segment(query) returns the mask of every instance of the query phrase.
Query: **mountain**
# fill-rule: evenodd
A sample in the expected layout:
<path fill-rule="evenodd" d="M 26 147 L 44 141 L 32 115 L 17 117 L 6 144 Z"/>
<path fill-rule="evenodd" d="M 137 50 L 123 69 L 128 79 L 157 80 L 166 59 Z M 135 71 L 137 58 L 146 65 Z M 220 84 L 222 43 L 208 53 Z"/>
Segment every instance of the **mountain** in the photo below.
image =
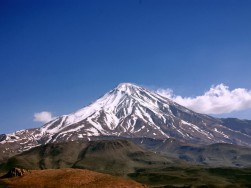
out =
<path fill-rule="evenodd" d="M 221 120 L 223 125 L 231 129 L 236 131 L 240 131 L 240 132 L 248 135 L 251 136 L 251 120 L 242 120 L 235 118 L 222 118 Z"/>
<path fill-rule="evenodd" d="M 27 169 L 47 169 L 70 168 L 81 168 L 119 175 L 125 175 L 130 173 L 134 173 L 137 168 L 146 168 L 161 167 L 165 165 L 176 163 L 179 160 L 172 158 L 162 156 L 146 150 L 127 140 L 103 140 L 101 141 L 90 141 L 58 143 L 52 143 L 36 147 L 10 158 L 5 162 L 0 165 L 0 171 L 7 171 L 15 167 Z"/>
<path fill-rule="evenodd" d="M 174 138 L 178 140 L 186 142 L 204 144 L 222 143 L 239 144 L 237 145 L 251 146 L 251 136 L 242 131 L 226 126 L 226 122 L 220 119 L 214 118 L 207 115 L 196 113 L 166 98 L 144 88 L 130 83 L 122 83 L 112 90 L 91 104 L 71 114 L 58 117 L 39 128 L 30 129 L 18 131 L 12 134 L 0 135 L 0 149 L 2 158 L 6 158 L 17 153 L 21 152 L 42 144 L 58 142 L 63 142 L 77 140 L 92 140 L 102 136 L 128 137 L 133 138 L 144 137 L 158 139 Z"/>
<path fill-rule="evenodd" d="M 204 165 L 212 167 L 251 167 L 251 148 L 249 147 L 241 146 L 232 144 L 222 143 L 218 143 L 207 145 L 192 144 L 173 139 L 159 140 L 156 139 L 152 140 L 148 138 L 144 138 L 140 139 L 131 139 L 134 143 L 149 150 L 159 153 L 166 156 L 186 161 L 193 164 L 197 164 Z"/>
<path fill-rule="evenodd" d="M 190 144 L 178 141 L 174 139 L 169 139 L 163 140 L 147 138 L 127 138 L 123 140 L 109 137 L 106 141 L 100 138 L 102 140 L 88 141 L 71 141 L 63 143 L 51 143 L 39 146 L 23 152 L 8 159 L 0 164 L 0 170 L 6 171 L 14 167 L 29 169 L 47 169 L 70 168 L 83 168 L 112 174 L 121 175 L 132 173 L 137 169 L 158 168 L 175 164 L 176 167 L 190 165 L 201 165 L 209 167 L 251 167 L 251 148 L 230 144 L 222 143 L 207 145 Z"/>
<path fill-rule="evenodd" d="M 10 158 L 7 162 L 0 165 L 0 187 L 46 187 L 72 187 L 103 187 L 108 184 L 110 178 L 96 178 L 93 182 L 92 175 L 88 173 L 83 174 L 81 169 L 90 170 L 116 175 L 116 177 L 121 176 L 135 180 L 150 187 L 250 187 L 251 167 L 242 168 L 224 167 L 220 166 L 214 167 L 185 162 L 168 156 L 164 156 L 157 153 L 150 152 L 126 140 L 111 140 L 85 141 L 78 141 L 62 143 L 51 143 L 33 148 Z M 132 139 L 142 144 L 145 142 L 150 143 L 163 152 L 177 153 L 177 150 L 193 156 L 197 151 L 200 155 L 204 148 L 195 148 L 196 146 L 169 139 L 164 142 L 160 140 L 143 138 Z M 217 152 L 220 154 L 215 162 L 224 161 L 226 156 L 231 159 L 233 153 L 238 152 L 240 146 L 236 146 L 228 144 L 215 144 L 207 146 L 206 152 L 210 151 L 213 156 L 217 156 Z M 30 169 L 24 176 L 12 178 L 1 178 L 1 172 L 3 176 L 12 167 L 26 168 Z M 120 187 L 115 182 L 109 186 Z M 227 151 L 231 152 L 224 155 L 221 154 Z M 127 187 L 135 187 L 133 184 Z M 226 149 L 221 149 L 221 147 L 226 147 Z M 35 169 L 44 169 L 42 170 L 33 170 Z M 91 178 L 91 184 L 88 183 Z M 246 151 L 250 153 L 250 149 Z M 87 185 L 84 184 L 88 181 Z M 212 157 L 212 155 L 207 156 Z"/>

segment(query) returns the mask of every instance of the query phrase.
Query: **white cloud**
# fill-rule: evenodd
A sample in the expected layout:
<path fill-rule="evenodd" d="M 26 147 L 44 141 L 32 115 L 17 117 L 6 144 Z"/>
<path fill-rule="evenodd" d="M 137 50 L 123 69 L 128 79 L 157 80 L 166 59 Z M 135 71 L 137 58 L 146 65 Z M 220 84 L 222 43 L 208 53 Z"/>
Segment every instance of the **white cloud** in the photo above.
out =
<path fill-rule="evenodd" d="M 42 112 L 38 112 L 34 114 L 34 121 L 45 123 L 46 123 L 52 120 L 53 119 L 55 118 L 53 117 L 51 112 L 44 111 Z"/>
<path fill-rule="evenodd" d="M 201 96 L 192 97 L 188 97 L 176 96 L 171 89 L 159 89 L 158 88 L 157 93 L 170 99 L 176 102 L 181 105 L 200 113 L 213 114 L 218 114 L 229 113 L 235 111 L 239 111 L 249 109 L 251 108 L 251 90 L 248 90 L 244 88 L 238 88 L 231 90 L 230 91 L 229 87 L 223 84 L 218 84 L 220 85 L 213 86 Z"/>

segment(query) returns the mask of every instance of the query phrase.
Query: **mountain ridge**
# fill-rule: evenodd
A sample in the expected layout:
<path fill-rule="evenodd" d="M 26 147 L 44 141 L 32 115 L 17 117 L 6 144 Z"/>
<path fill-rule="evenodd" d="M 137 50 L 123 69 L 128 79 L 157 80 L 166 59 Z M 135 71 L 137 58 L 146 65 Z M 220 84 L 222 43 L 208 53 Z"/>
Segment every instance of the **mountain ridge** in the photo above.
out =
<path fill-rule="evenodd" d="M 96 137 L 105 136 L 130 137 L 145 137 L 164 140 L 168 138 L 174 138 L 183 141 L 202 144 L 225 143 L 244 145 L 251 147 L 251 136 L 245 133 L 224 125 L 222 120 L 204 114 L 200 114 L 186 108 L 156 93 L 131 83 L 122 83 L 89 105 L 68 115 L 60 116 L 39 128 L 30 129 L 18 131 L 12 134 L 0 135 L 0 149 L 4 154 L 19 153 L 42 144 L 57 142 L 63 142 L 77 140 L 89 140 Z"/>

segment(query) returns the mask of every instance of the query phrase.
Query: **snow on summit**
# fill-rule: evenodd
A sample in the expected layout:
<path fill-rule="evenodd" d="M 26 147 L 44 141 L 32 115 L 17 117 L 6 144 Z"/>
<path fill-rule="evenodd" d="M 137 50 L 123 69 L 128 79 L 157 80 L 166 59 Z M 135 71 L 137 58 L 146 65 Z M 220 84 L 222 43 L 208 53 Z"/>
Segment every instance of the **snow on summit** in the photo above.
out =
<path fill-rule="evenodd" d="M 204 144 L 219 143 L 233 143 L 243 145 L 251 145 L 251 137 L 240 132 L 232 130 L 222 125 L 220 120 L 212 117 L 194 112 L 170 100 L 144 88 L 130 83 L 122 83 L 91 104 L 75 112 L 68 115 L 61 116 L 51 121 L 40 128 L 31 129 L 1 136 L 0 144 L 4 144 L 13 145 L 13 148 L 18 148 L 18 152 L 38 145 L 53 142 L 62 142 L 74 140 L 83 140 L 95 139 L 95 137 L 104 136 L 129 137 L 144 137 L 160 139 L 174 138 L 180 140 Z"/>

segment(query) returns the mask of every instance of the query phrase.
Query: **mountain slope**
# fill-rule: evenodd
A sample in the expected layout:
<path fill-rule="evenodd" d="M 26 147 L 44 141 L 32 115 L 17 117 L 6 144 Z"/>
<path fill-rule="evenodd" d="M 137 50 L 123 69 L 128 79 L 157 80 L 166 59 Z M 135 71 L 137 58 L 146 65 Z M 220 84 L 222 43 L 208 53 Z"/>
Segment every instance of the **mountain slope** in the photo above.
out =
<path fill-rule="evenodd" d="M 129 83 L 122 83 L 90 105 L 71 114 L 58 117 L 40 128 L 18 131 L 14 133 L 0 136 L 0 149 L 2 157 L 8 157 L 7 155 L 21 152 L 38 145 L 48 143 L 59 142 L 63 142 L 75 140 L 84 140 L 95 139 L 95 137 L 104 136 L 131 137 L 146 137 L 158 139 L 174 138 L 178 140 L 187 141 L 193 143 L 207 144 L 218 143 L 230 143 L 242 145 L 251 146 L 251 136 L 242 132 L 224 126 L 222 120 L 205 115 L 196 113 L 172 101 L 146 89 Z"/>
<path fill-rule="evenodd" d="M 75 168 L 83 168 L 100 172 L 104 172 L 115 175 L 125 176 L 152 187 L 189 187 L 217 187 L 250 187 L 250 168 L 238 168 L 214 167 L 198 165 L 191 163 L 184 162 L 168 157 L 161 156 L 152 152 L 149 152 L 126 140 L 101 140 L 103 141 L 78 142 L 56 143 L 52 143 L 37 147 L 9 159 L 6 166 L 5 164 L 1 169 L 6 171 L 15 166 L 32 169 L 45 169 L 43 171 L 31 170 L 26 176 L 9 179 L 0 179 L 0 186 L 6 186 L 6 183 L 15 187 L 21 187 L 22 184 L 25 187 L 36 186 L 39 181 L 40 185 L 63 186 L 67 187 L 72 186 L 79 187 L 79 182 L 84 183 L 85 180 L 89 182 L 88 176 L 83 175 L 80 169 L 63 169 L 55 170 L 55 168 L 63 168 L 71 166 Z M 193 154 L 193 150 L 196 151 L 195 145 L 188 147 L 183 143 L 176 142 L 172 139 L 168 139 L 163 145 L 159 150 L 168 152 L 171 147 L 170 153 L 175 152 L 175 148 L 182 151 L 190 151 L 186 154 Z M 207 147 L 215 153 L 214 148 L 230 147 L 230 151 L 235 147 L 225 144 L 215 144 Z M 105 184 L 95 184 L 99 187 L 104 187 Z M 157 144 L 153 139 L 153 144 L 161 146 L 161 143 Z M 229 151 L 224 149 L 219 149 L 219 151 Z M 106 178 L 103 183 L 107 183 Z M 97 183 L 100 181 L 96 181 L 92 183 Z M 219 157 L 223 157 L 220 153 Z M 46 170 L 48 167 L 51 170 Z M 91 186 L 88 183 L 87 187 Z M 240 146 L 236 147 L 237 150 Z M 116 184 L 113 184 L 116 188 Z"/>
<path fill-rule="evenodd" d="M 129 141 L 125 140 L 104 140 L 100 141 L 69 142 L 65 143 L 52 143 L 36 147 L 12 157 L 0 165 L 0 171 L 7 171 L 14 167 L 29 169 L 46 169 L 69 168 L 71 167 L 88 169 L 118 175 L 125 175 L 129 173 L 134 173 L 137 168 L 146 168 L 161 167 L 165 165 L 176 163 L 179 160 L 168 157 L 164 157 L 143 149 Z"/>
<path fill-rule="evenodd" d="M 133 142 L 147 149 L 175 158 L 183 160 L 189 162 L 208 166 L 223 167 L 251 167 L 251 148 L 247 147 L 230 144 L 223 143 L 219 143 L 208 145 L 202 145 L 186 143 L 173 139 L 160 140 L 156 140 L 150 141 L 152 140 L 146 139 L 139 140 L 134 139 Z"/>
<path fill-rule="evenodd" d="M 242 120 L 235 118 L 222 118 L 221 120 L 223 125 L 233 130 L 240 131 L 240 132 L 248 135 L 251 136 L 251 120 Z"/>

